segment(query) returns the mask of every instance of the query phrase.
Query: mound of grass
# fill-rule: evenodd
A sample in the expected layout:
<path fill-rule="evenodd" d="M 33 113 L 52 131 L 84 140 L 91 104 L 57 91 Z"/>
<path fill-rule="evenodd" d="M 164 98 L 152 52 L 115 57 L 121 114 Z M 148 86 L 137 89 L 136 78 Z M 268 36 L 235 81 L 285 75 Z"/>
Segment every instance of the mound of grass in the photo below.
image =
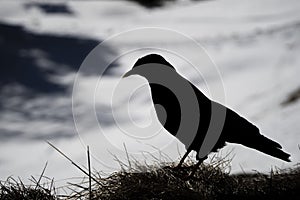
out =
<path fill-rule="evenodd" d="M 215 199 L 299 199 L 300 195 L 300 166 L 287 170 L 280 170 L 272 171 L 268 174 L 255 173 L 251 174 L 230 175 L 228 168 L 230 161 L 219 160 L 216 162 L 211 162 L 208 164 L 202 164 L 196 169 L 195 174 L 191 177 L 188 175 L 195 169 L 193 161 L 189 161 L 179 168 L 175 167 L 175 163 L 166 163 L 149 166 L 150 165 L 143 166 L 138 163 L 129 164 L 127 169 L 122 168 L 122 171 L 114 173 L 105 178 L 101 178 L 100 173 L 90 175 L 89 180 L 85 179 L 79 184 L 70 183 L 69 188 L 73 193 L 66 196 L 56 194 L 53 183 L 41 185 L 40 183 L 44 173 L 45 168 L 38 181 L 32 177 L 33 185 L 25 186 L 22 181 L 10 178 L 3 182 L 0 182 L 0 200 L 15 200 L 20 199 L 24 200 L 41 199 L 49 200 L 60 199 L 87 199 L 120 200 L 126 199 L 150 200 L 163 199 L 161 200 L 202 199 L 206 200 Z"/>
<path fill-rule="evenodd" d="M 0 182 L 0 200 L 37 200 L 41 199 L 46 200 L 53 200 L 57 199 L 54 192 L 53 185 L 47 186 L 43 185 L 39 185 L 39 183 L 35 181 L 35 184 L 29 185 L 24 185 L 22 181 L 20 180 L 16 180 L 10 177 L 6 181 L 2 182 Z"/>
<path fill-rule="evenodd" d="M 96 183 L 93 185 L 91 193 L 86 189 L 74 195 L 73 199 L 85 197 L 87 200 L 90 195 L 92 199 L 112 199 L 110 200 L 133 199 L 145 200 L 152 199 L 161 199 L 165 200 L 178 199 L 203 199 L 207 200 L 214 199 L 299 199 L 300 195 L 300 166 L 294 169 L 272 171 L 269 175 L 257 173 L 250 174 L 230 175 L 220 163 L 210 164 L 202 164 L 196 171 L 193 177 L 188 177 L 194 168 L 193 163 L 189 162 L 180 168 L 176 168 L 172 163 L 163 167 L 149 167 L 143 172 L 139 172 L 132 170 L 115 173 L 106 178 L 99 179 L 100 185 Z"/>

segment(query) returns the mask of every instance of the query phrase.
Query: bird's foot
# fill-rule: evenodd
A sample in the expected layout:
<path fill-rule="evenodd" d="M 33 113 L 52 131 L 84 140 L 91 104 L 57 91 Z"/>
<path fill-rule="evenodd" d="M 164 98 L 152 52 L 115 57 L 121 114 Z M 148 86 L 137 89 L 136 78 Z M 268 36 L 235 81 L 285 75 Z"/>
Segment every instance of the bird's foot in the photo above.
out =
<path fill-rule="evenodd" d="M 184 180 L 188 180 L 194 177 L 195 174 L 199 167 L 202 162 L 203 161 L 198 161 L 197 164 L 194 165 L 192 170 L 185 178 L 184 176 Z"/>
<path fill-rule="evenodd" d="M 179 169 L 183 166 L 180 164 L 178 164 L 178 165 L 173 168 L 175 169 Z"/>

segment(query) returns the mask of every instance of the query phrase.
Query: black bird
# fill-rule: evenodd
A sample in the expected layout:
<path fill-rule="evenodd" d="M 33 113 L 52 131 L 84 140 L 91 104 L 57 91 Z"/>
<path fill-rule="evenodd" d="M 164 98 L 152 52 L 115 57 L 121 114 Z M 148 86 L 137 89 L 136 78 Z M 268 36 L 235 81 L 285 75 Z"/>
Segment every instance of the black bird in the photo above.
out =
<path fill-rule="evenodd" d="M 131 75 L 138 75 L 142 76 L 148 80 L 151 91 L 152 98 L 158 118 L 161 123 L 167 131 L 178 138 L 182 142 L 186 145 L 187 151 L 181 160 L 178 166 L 181 166 L 188 154 L 193 150 L 197 152 L 196 159 L 198 160 L 197 167 L 205 160 L 210 152 L 215 152 L 219 149 L 225 146 L 225 142 L 241 144 L 247 147 L 255 149 L 269 155 L 285 161 L 290 162 L 290 155 L 281 150 L 282 148 L 280 144 L 262 135 L 257 127 L 232 110 L 218 103 L 211 100 L 207 97 L 195 86 L 177 73 L 174 67 L 161 56 L 156 54 L 149 54 L 137 60 L 132 69 L 126 73 L 123 77 L 127 77 Z M 197 129 L 192 141 L 188 143 L 182 139 L 182 136 L 178 137 L 180 129 L 180 124 L 185 116 L 187 118 L 190 116 L 185 114 L 185 108 L 181 107 L 180 100 L 174 91 L 186 90 L 181 86 L 185 84 L 189 85 L 193 89 L 187 92 L 194 92 L 196 102 L 189 106 L 191 113 L 195 110 L 198 112 L 199 119 L 192 117 L 189 119 L 189 123 L 196 124 Z M 212 107 L 214 106 L 224 110 L 226 115 L 224 119 L 223 127 L 220 131 L 220 136 L 209 151 L 203 155 L 200 155 L 199 152 L 208 131 L 212 117 Z M 166 85 L 155 82 L 157 81 L 167 82 Z M 182 135 L 186 135 L 190 133 L 186 132 Z"/>

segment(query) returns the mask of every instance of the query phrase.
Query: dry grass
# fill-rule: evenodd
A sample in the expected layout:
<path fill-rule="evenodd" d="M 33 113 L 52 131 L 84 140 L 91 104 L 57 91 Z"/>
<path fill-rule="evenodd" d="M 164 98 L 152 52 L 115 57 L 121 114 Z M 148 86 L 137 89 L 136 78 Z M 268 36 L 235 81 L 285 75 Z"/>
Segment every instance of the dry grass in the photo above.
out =
<path fill-rule="evenodd" d="M 38 180 L 31 178 L 33 185 L 25 186 L 22 181 L 10 178 L 3 182 L 0 182 L 0 200 L 5 199 L 12 200 L 21 199 L 25 200 L 34 199 L 44 199 L 48 200 L 59 199 L 101 199 L 118 200 L 125 199 L 153 200 L 160 199 L 164 200 L 175 199 L 203 199 L 207 200 L 214 199 L 298 199 L 300 196 L 300 166 L 296 166 L 294 169 L 284 170 L 277 169 L 267 174 L 256 173 L 250 174 L 230 175 L 229 172 L 230 159 L 221 159 L 216 157 L 207 164 L 202 164 L 197 168 L 193 177 L 188 178 L 188 176 L 194 168 L 194 161 L 188 160 L 181 168 L 176 168 L 174 163 L 159 162 L 153 165 L 143 165 L 136 160 L 125 163 L 118 161 L 122 169 L 120 172 L 116 172 L 105 178 L 101 178 L 100 173 L 84 172 L 89 175 L 81 183 L 69 183 L 68 187 L 73 193 L 67 196 L 57 195 L 53 184 L 53 180 L 48 184 L 40 185 L 41 179 L 44 178 L 44 169 Z"/>
<path fill-rule="evenodd" d="M 123 199 L 167 199 L 249 199 L 298 199 L 300 195 L 300 168 L 298 167 L 292 170 L 280 171 L 272 172 L 268 175 L 258 173 L 252 174 L 230 175 L 223 170 L 220 166 L 206 165 L 201 165 L 197 170 L 195 174 L 192 178 L 187 179 L 188 174 L 193 170 L 193 165 L 188 164 L 178 169 L 171 164 L 162 168 L 153 168 L 146 172 L 126 172 L 124 171 L 113 174 L 107 178 L 99 179 L 103 185 L 102 187 L 95 183 L 92 187 L 92 192 L 91 199 L 110 199 L 114 200 Z M 72 197 L 74 199 L 88 199 L 90 194 L 87 190 L 83 190 Z"/>
<path fill-rule="evenodd" d="M 46 200 L 53 200 L 57 199 L 54 186 L 52 181 L 48 184 L 44 184 L 40 185 L 35 179 L 32 179 L 32 184 L 30 185 L 26 185 L 19 179 L 17 180 L 11 177 L 10 177 L 5 181 L 1 181 L 0 184 L 0 200 L 37 200 L 41 199 Z"/>

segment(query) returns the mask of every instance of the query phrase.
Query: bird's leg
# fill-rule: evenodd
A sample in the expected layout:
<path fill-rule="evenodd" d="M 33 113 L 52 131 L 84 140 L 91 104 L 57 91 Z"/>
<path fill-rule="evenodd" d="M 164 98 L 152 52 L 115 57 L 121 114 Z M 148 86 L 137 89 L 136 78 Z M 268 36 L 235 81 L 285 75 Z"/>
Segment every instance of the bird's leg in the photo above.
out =
<path fill-rule="evenodd" d="M 189 148 L 187 151 L 181 159 L 179 163 L 176 167 L 176 168 L 180 168 L 183 163 L 185 159 L 191 151 Z"/>
<path fill-rule="evenodd" d="M 188 178 L 194 177 L 193 176 L 199 167 L 202 162 L 206 159 L 207 159 L 207 156 L 206 156 L 203 158 L 199 159 L 197 163 L 193 166 L 193 170 L 192 171 L 188 176 Z"/>
<path fill-rule="evenodd" d="M 194 177 L 193 176 L 202 162 L 203 162 L 203 160 L 199 160 L 194 166 L 192 171 L 188 176 L 188 178 Z"/>

